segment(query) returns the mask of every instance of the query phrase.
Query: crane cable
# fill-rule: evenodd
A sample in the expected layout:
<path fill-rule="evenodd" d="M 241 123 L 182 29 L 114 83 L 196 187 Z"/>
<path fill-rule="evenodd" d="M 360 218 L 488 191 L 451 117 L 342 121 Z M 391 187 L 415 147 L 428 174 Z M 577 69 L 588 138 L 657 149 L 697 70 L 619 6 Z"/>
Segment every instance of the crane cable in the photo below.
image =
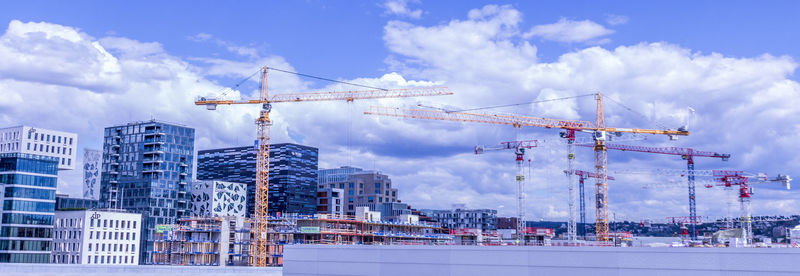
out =
<path fill-rule="evenodd" d="M 520 103 L 506 104 L 493 106 L 470 108 L 459 110 L 444 110 L 445 113 L 461 112 L 481 110 L 508 107 L 526 105 L 537 103 L 556 101 L 583 97 L 597 95 L 594 93 L 586 94 L 557 98 L 533 101 Z"/>
<path fill-rule="evenodd" d="M 372 86 L 365 85 L 349 82 L 336 80 L 297 72 L 271 67 L 265 67 L 269 70 L 272 70 L 285 73 L 292 74 L 299 76 L 321 80 L 336 83 L 349 85 L 359 87 L 378 90 L 385 91 L 389 89 Z M 220 91 L 224 91 L 217 97 L 221 98 L 227 95 L 228 92 L 235 90 L 244 83 L 252 78 L 262 71 L 259 69 L 254 72 L 248 76 L 244 78 L 237 83 L 231 86 L 220 89 Z"/>

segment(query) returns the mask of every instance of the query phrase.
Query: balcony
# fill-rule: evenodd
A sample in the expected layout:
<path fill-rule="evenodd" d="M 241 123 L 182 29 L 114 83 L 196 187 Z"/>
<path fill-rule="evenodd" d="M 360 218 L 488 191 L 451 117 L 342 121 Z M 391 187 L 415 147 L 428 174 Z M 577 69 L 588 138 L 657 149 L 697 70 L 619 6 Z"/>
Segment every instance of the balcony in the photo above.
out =
<path fill-rule="evenodd" d="M 180 163 L 180 167 L 188 167 L 188 164 L 184 163 Z"/>
<path fill-rule="evenodd" d="M 151 157 L 147 157 L 143 158 L 143 163 L 146 167 L 148 164 L 152 165 L 156 165 L 164 162 L 163 158 Z"/>
<path fill-rule="evenodd" d="M 144 136 L 146 137 L 150 137 L 165 136 L 166 134 L 160 129 L 148 129 L 147 131 L 146 129 Z"/>
<path fill-rule="evenodd" d="M 117 149 L 121 146 L 118 144 L 112 144 L 110 147 L 113 149 Z"/>
<path fill-rule="evenodd" d="M 156 168 L 146 168 L 141 171 L 145 174 L 162 173 L 163 171 L 162 169 Z"/>

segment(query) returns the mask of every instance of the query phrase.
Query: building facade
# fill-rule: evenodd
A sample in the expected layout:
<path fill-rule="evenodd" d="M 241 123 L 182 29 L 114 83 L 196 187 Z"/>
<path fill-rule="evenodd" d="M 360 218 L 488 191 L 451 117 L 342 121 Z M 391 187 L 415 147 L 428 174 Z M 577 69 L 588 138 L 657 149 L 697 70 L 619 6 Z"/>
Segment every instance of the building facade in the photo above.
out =
<path fill-rule="evenodd" d="M 189 218 L 179 220 L 178 224 L 170 225 L 159 225 L 156 233 L 152 264 L 159 265 L 206 266 L 244 266 L 249 264 L 251 254 L 250 223 L 241 216 L 220 216 L 219 217 Z"/>
<path fill-rule="evenodd" d="M 49 263 L 52 244 L 53 219 L 55 210 L 55 198 L 58 167 L 60 163 L 59 157 L 37 155 L 24 153 L 0 153 L 0 201 L 2 205 L 0 225 L 0 263 Z"/>
<path fill-rule="evenodd" d="M 102 165 L 102 151 L 98 150 L 84 149 L 83 164 L 83 198 L 97 200 L 99 200 L 100 194 L 101 173 L 100 169 Z"/>
<path fill-rule="evenodd" d="M 270 150 L 269 209 L 270 214 L 279 212 L 286 213 L 313 214 L 316 210 L 316 191 L 318 160 L 318 149 L 302 145 L 287 143 L 271 145 Z M 247 213 L 250 217 L 255 209 L 255 187 L 256 151 L 255 147 L 249 146 L 247 147 L 240 147 L 204 150 L 198 152 L 198 180 L 220 180 L 247 184 Z"/>
<path fill-rule="evenodd" d="M 340 217 L 344 215 L 344 198 L 343 196 L 344 192 L 342 189 L 334 188 L 323 188 L 317 190 L 317 208 L 316 212 L 324 214 L 331 214 Z"/>
<path fill-rule="evenodd" d="M 456 208 L 458 209 L 444 210 L 424 210 L 423 213 L 432 218 L 440 222 L 442 226 L 451 229 L 480 229 L 485 232 L 497 229 L 497 210 L 489 209 L 466 209 Z"/>
<path fill-rule="evenodd" d="M 152 238 L 157 224 L 175 223 L 177 219 L 189 215 L 189 197 L 194 155 L 195 130 L 188 127 L 154 120 L 107 127 L 104 132 L 103 161 L 101 177 L 101 203 L 107 208 L 132 210 L 142 215 L 141 242 L 142 253 L 140 258 L 142 265 L 150 259 L 149 253 L 152 249 Z"/>
<path fill-rule="evenodd" d="M 130 213 L 118 210 L 77 210 L 73 211 L 57 211 L 55 215 L 53 246 L 51 263 L 62 264 L 132 265 L 138 265 L 140 252 L 141 224 L 142 215 L 137 213 Z"/>
<path fill-rule="evenodd" d="M 344 190 L 345 206 L 345 214 L 352 216 L 356 214 L 356 207 L 363 206 L 370 207 L 371 210 L 378 210 L 380 204 L 397 202 L 397 189 L 393 188 L 391 180 L 388 176 L 376 171 L 364 171 L 363 169 L 351 167 L 342 167 L 340 168 L 319 170 L 318 189 L 331 188 L 336 188 Z"/>
<path fill-rule="evenodd" d="M 199 180 L 193 182 L 193 187 L 191 193 L 191 217 L 216 217 L 227 216 L 246 217 L 246 200 L 247 192 L 245 183 L 239 183 L 211 180 Z"/>
<path fill-rule="evenodd" d="M 76 157 L 77 153 L 76 149 L 77 145 L 77 134 L 73 133 L 30 127 L 31 126 L 18 126 L 0 129 L 0 153 L 16 153 L 31 154 L 58 158 L 58 170 L 71 170 L 75 168 Z"/>
<path fill-rule="evenodd" d="M 84 198 L 72 198 L 65 194 L 56 194 L 55 209 L 56 211 L 77 210 L 81 209 L 85 210 L 96 209 L 101 207 L 99 200 L 96 200 Z"/>

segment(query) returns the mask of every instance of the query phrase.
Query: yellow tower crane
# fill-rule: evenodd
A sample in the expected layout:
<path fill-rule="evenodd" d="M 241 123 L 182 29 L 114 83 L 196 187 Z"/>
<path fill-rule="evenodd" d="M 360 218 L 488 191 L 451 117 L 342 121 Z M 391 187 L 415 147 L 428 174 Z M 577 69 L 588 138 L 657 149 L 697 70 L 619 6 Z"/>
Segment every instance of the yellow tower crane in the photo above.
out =
<path fill-rule="evenodd" d="M 664 130 L 617 128 L 607 128 L 605 124 L 601 93 L 596 93 L 597 106 L 595 123 L 578 120 L 567 120 L 544 118 L 516 115 L 475 113 L 424 109 L 408 109 L 389 107 L 380 107 L 374 106 L 364 114 L 371 115 L 436 120 L 498 124 L 510 125 L 514 127 L 532 127 L 553 128 L 592 133 L 594 138 L 595 164 L 595 173 L 603 177 L 596 178 L 595 190 L 596 194 L 596 231 L 598 240 L 609 241 L 609 220 L 607 174 L 607 165 L 606 145 L 607 133 L 633 133 L 667 135 L 671 137 L 678 135 L 686 136 L 690 133 L 684 128 L 676 130 Z"/>
<path fill-rule="evenodd" d="M 201 97 L 195 101 L 195 105 L 204 105 L 209 110 L 215 110 L 218 105 L 261 104 L 262 108 L 259 116 L 256 120 L 258 146 L 256 176 L 256 189 L 255 208 L 253 216 L 254 225 L 251 229 L 255 243 L 254 247 L 255 253 L 251 265 L 260 266 L 267 266 L 268 254 L 268 214 L 269 162 L 270 136 L 269 129 L 272 123 L 269 117 L 272 103 L 287 102 L 332 101 L 342 101 L 351 102 L 357 99 L 370 99 L 427 96 L 450 95 L 454 93 L 446 87 L 430 87 L 399 89 L 378 89 L 358 91 L 323 92 L 277 94 L 270 96 L 268 90 L 267 74 L 269 70 L 273 70 L 301 75 L 296 73 L 264 66 L 261 71 L 260 95 L 258 99 L 244 100 L 229 100 Z"/>

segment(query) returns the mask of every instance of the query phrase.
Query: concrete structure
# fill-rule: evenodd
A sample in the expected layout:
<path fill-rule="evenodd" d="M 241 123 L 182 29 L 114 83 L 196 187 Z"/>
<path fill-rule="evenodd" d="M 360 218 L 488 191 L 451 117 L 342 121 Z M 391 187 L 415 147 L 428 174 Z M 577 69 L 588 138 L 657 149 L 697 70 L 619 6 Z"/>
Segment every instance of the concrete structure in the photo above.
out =
<path fill-rule="evenodd" d="M 74 210 L 79 209 L 96 209 L 101 207 L 100 201 L 91 199 L 81 198 L 72 198 L 65 194 L 56 194 L 56 205 L 55 210 L 58 211 Z"/>
<path fill-rule="evenodd" d="M 58 158 L 58 170 L 71 170 L 75 168 L 76 157 L 77 153 L 76 149 L 77 145 L 77 134 L 67 132 L 38 128 L 27 126 L 18 126 L 0 129 L 0 154 L 5 153 L 20 153 L 37 155 Z"/>
<path fill-rule="evenodd" d="M 141 263 L 150 259 L 149 253 L 152 249 L 151 238 L 155 232 L 155 225 L 176 223 L 177 219 L 188 215 L 189 205 L 190 180 L 192 179 L 192 164 L 194 157 L 194 129 L 161 121 L 152 120 L 119 125 L 105 128 L 104 136 L 101 194 L 101 202 L 105 207 L 132 210 L 143 215 Z"/>
<path fill-rule="evenodd" d="M 50 263 L 69 264 L 116 265 L 134 265 L 138 264 L 140 252 L 139 250 L 142 215 L 137 213 L 130 213 L 119 210 L 77 210 L 73 211 L 57 211 L 55 216 L 53 246 L 53 251 Z"/>
<path fill-rule="evenodd" d="M 373 210 L 379 210 L 377 205 L 388 202 L 398 202 L 397 189 L 393 188 L 391 179 L 387 176 L 377 171 L 364 171 L 363 169 L 351 167 L 340 167 L 342 168 L 320 170 L 318 174 L 318 189 L 331 188 L 336 188 L 344 190 L 345 206 L 345 214 L 351 216 L 355 215 L 355 208 L 361 206 L 366 206 Z"/>
<path fill-rule="evenodd" d="M 711 275 L 798 275 L 800 271 L 797 261 L 800 257 L 800 251 L 789 248 L 621 248 L 595 247 L 542 247 L 520 246 L 424 246 L 286 245 L 284 252 L 284 276 L 315 275 L 377 275 L 381 276 L 396 275 L 413 275 L 417 276 L 436 275 L 588 275 L 596 276 L 616 275 L 674 275 L 678 276 Z"/>
<path fill-rule="evenodd" d="M 343 196 L 344 192 L 342 189 L 334 188 L 326 188 L 322 189 L 317 189 L 317 213 L 328 214 L 339 216 L 343 216 L 344 212 L 344 198 Z"/>
<path fill-rule="evenodd" d="M 210 266 L 244 266 L 249 264 L 250 254 L 250 224 L 241 216 L 221 216 L 212 218 L 195 218 L 181 219 L 177 225 L 158 225 L 154 240 L 154 244 L 152 264 L 161 265 Z"/>
<path fill-rule="evenodd" d="M 236 216 L 241 217 L 246 217 L 246 204 L 247 188 L 244 183 L 239 183 L 211 180 L 193 181 L 191 195 L 191 217 L 198 217 Z"/>
<path fill-rule="evenodd" d="M 106 276 L 110 275 L 119 276 L 141 276 L 145 275 L 150 276 L 282 276 L 282 267 L 205 267 L 183 266 L 156 266 L 150 265 L 128 266 L 92 265 L 39 264 L 34 266 L 22 264 L 3 264 L 3 276 L 97 276 Z"/>
<path fill-rule="evenodd" d="M 60 161 L 59 157 L 46 156 L 23 153 L 0 153 L 0 200 L 3 206 L 0 215 L 0 263 L 49 263 L 52 244 L 53 217 L 55 212 L 55 198 L 58 168 Z"/>
<path fill-rule="evenodd" d="M 84 149 L 83 166 L 83 198 L 95 200 L 99 200 L 100 196 L 101 178 L 102 155 L 102 151 L 100 150 Z"/>
<path fill-rule="evenodd" d="M 272 144 L 270 148 L 269 213 L 286 213 L 315 214 L 317 205 L 316 198 L 318 155 L 318 150 L 312 147 L 290 143 Z M 247 213 L 249 217 L 255 210 L 255 183 L 256 151 L 254 146 L 202 150 L 198 152 L 198 180 L 220 180 L 247 184 Z"/>
<path fill-rule="evenodd" d="M 484 232 L 497 229 L 497 210 L 489 209 L 463 209 L 459 207 L 451 210 L 423 210 L 424 214 L 440 222 L 442 226 L 451 229 L 480 229 Z"/>
<path fill-rule="evenodd" d="M 796 247 L 800 247 L 800 224 L 789 230 L 789 236 L 791 244 Z"/>

